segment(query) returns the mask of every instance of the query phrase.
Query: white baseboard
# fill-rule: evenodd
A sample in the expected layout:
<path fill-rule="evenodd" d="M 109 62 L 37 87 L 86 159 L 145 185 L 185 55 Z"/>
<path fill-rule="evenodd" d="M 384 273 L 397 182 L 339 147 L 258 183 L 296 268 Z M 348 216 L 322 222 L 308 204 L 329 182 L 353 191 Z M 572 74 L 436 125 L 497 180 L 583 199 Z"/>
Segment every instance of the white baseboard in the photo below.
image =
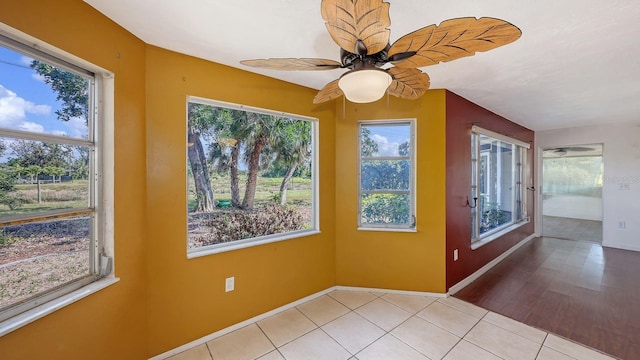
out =
<path fill-rule="evenodd" d="M 619 249 L 623 250 L 636 251 L 640 251 L 640 247 L 636 246 L 631 246 L 624 244 L 619 244 L 608 242 L 603 242 L 602 245 L 603 247 Z"/>
<path fill-rule="evenodd" d="M 332 290 L 355 291 L 378 292 L 384 293 L 404 295 L 416 295 L 420 296 L 441 297 L 445 297 L 448 295 L 445 293 L 440 293 L 424 292 L 416 291 L 396 290 L 376 288 L 353 287 L 345 286 L 335 286 Z"/>
<path fill-rule="evenodd" d="M 518 243 L 472 274 L 466 278 L 451 287 L 450 288 L 447 294 L 452 295 L 456 293 L 477 279 L 485 273 L 518 249 L 525 244 L 531 240 L 537 237 L 536 234 L 532 234 Z"/>

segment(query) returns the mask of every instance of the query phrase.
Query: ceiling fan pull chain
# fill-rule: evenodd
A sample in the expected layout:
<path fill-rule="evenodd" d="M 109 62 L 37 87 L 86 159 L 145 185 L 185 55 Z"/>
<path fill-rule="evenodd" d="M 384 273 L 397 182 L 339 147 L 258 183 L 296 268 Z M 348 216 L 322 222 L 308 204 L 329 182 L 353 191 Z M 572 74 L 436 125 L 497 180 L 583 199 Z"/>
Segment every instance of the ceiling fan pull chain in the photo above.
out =
<path fill-rule="evenodd" d="M 391 108 L 390 107 L 390 96 L 389 89 L 388 87 L 386 92 L 387 98 L 387 109 Z"/>

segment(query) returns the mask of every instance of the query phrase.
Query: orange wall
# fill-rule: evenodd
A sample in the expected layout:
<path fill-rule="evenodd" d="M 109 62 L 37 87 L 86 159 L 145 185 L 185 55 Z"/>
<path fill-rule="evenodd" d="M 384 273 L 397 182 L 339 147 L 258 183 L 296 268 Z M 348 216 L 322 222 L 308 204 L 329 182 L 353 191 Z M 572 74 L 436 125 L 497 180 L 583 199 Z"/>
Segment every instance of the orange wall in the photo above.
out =
<path fill-rule="evenodd" d="M 295 85 L 175 53 L 155 47 L 147 46 L 147 86 L 148 236 L 148 339 L 149 355 L 155 355 L 234 324 L 335 285 L 334 207 L 334 105 L 314 106 L 311 102 L 317 91 Z M 319 118 L 320 145 L 319 178 L 320 184 L 321 234 L 294 239 L 191 259 L 186 258 L 186 102 L 189 95 Z M 224 293 L 224 279 L 235 275 L 236 291 Z"/>
<path fill-rule="evenodd" d="M 41 1 L 22 0 L 18 1 L 2 1 L 0 8 L 0 21 L 10 26 L 115 73 L 115 271 L 121 280 L 113 285 L 0 338 L 0 359 L 114 359 L 131 358 L 141 359 L 146 357 L 146 292 L 145 288 L 146 262 L 145 222 L 146 214 L 145 190 L 146 185 L 145 158 L 145 87 L 144 76 L 145 44 L 81 1 L 73 0 Z"/>
<path fill-rule="evenodd" d="M 336 102 L 336 273 L 337 285 L 445 293 L 445 136 L 445 90 L 430 90 L 421 99 L 410 101 L 390 97 L 388 107 L 386 97 L 376 103 L 360 105 L 347 102 L 344 111 L 342 99 Z M 417 232 L 390 232 L 357 230 L 358 188 L 358 120 L 396 119 L 416 117 L 417 195 Z"/>

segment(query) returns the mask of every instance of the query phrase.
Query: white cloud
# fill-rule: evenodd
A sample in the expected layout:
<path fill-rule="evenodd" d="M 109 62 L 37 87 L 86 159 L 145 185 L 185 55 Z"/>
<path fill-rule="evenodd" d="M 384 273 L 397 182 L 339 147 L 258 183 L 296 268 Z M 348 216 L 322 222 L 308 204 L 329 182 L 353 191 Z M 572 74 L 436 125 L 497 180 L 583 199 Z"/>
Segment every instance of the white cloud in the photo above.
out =
<path fill-rule="evenodd" d="M 23 55 L 20 59 L 20 63 L 26 66 L 30 66 L 32 62 L 34 59 L 31 58 Z"/>
<path fill-rule="evenodd" d="M 39 82 L 45 83 L 45 77 L 42 75 L 36 72 L 34 72 L 31 76 L 33 79 Z"/>
<path fill-rule="evenodd" d="M 64 123 L 69 130 L 70 136 L 77 138 L 87 138 L 88 131 L 85 119 L 75 117 L 77 118 L 72 118 L 68 121 Z"/>
<path fill-rule="evenodd" d="M 26 121 L 17 126 L 19 130 L 20 130 L 38 133 L 44 133 L 44 128 L 42 125 L 35 123 L 27 121 Z"/>
<path fill-rule="evenodd" d="M 378 145 L 378 156 L 397 156 L 398 152 L 399 144 L 397 143 L 389 142 L 388 138 L 374 133 L 371 137 L 373 141 L 375 141 Z"/>
<path fill-rule="evenodd" d="M 52 135 L 61 136 L 65 136 L 68 134 L 65 131 L 61 130 L 55 130 L 51 132 Z"/>
<path fill-rule="evenodd" d="M 47 115 L 51 113 L 51 106 L 47 105 L 39 105 L 21 98 L 14 92 L 0 85 L 0 126 L 7 128 L 18 128 L 22 125 L 20 124 L 29 122 L 27 118 L 27 114 L 43 115 Z M 32 125 L 24 125 L 28 127 Z"/>

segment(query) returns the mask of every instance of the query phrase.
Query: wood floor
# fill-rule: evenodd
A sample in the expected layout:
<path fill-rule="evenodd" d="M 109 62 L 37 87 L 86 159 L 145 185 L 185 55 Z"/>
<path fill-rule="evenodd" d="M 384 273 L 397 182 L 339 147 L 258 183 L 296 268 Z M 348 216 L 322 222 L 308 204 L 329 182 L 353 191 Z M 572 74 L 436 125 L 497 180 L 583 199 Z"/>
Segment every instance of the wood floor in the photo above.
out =
<path fill-rule="evenodd" d="M 640 359 L 640 252 L 605 248 L 593 242 L 576 241 L 542 237 L 532 240 L 471 284 L 453 296 L 530 325 L 575 341 L 622 359 Z"/>

